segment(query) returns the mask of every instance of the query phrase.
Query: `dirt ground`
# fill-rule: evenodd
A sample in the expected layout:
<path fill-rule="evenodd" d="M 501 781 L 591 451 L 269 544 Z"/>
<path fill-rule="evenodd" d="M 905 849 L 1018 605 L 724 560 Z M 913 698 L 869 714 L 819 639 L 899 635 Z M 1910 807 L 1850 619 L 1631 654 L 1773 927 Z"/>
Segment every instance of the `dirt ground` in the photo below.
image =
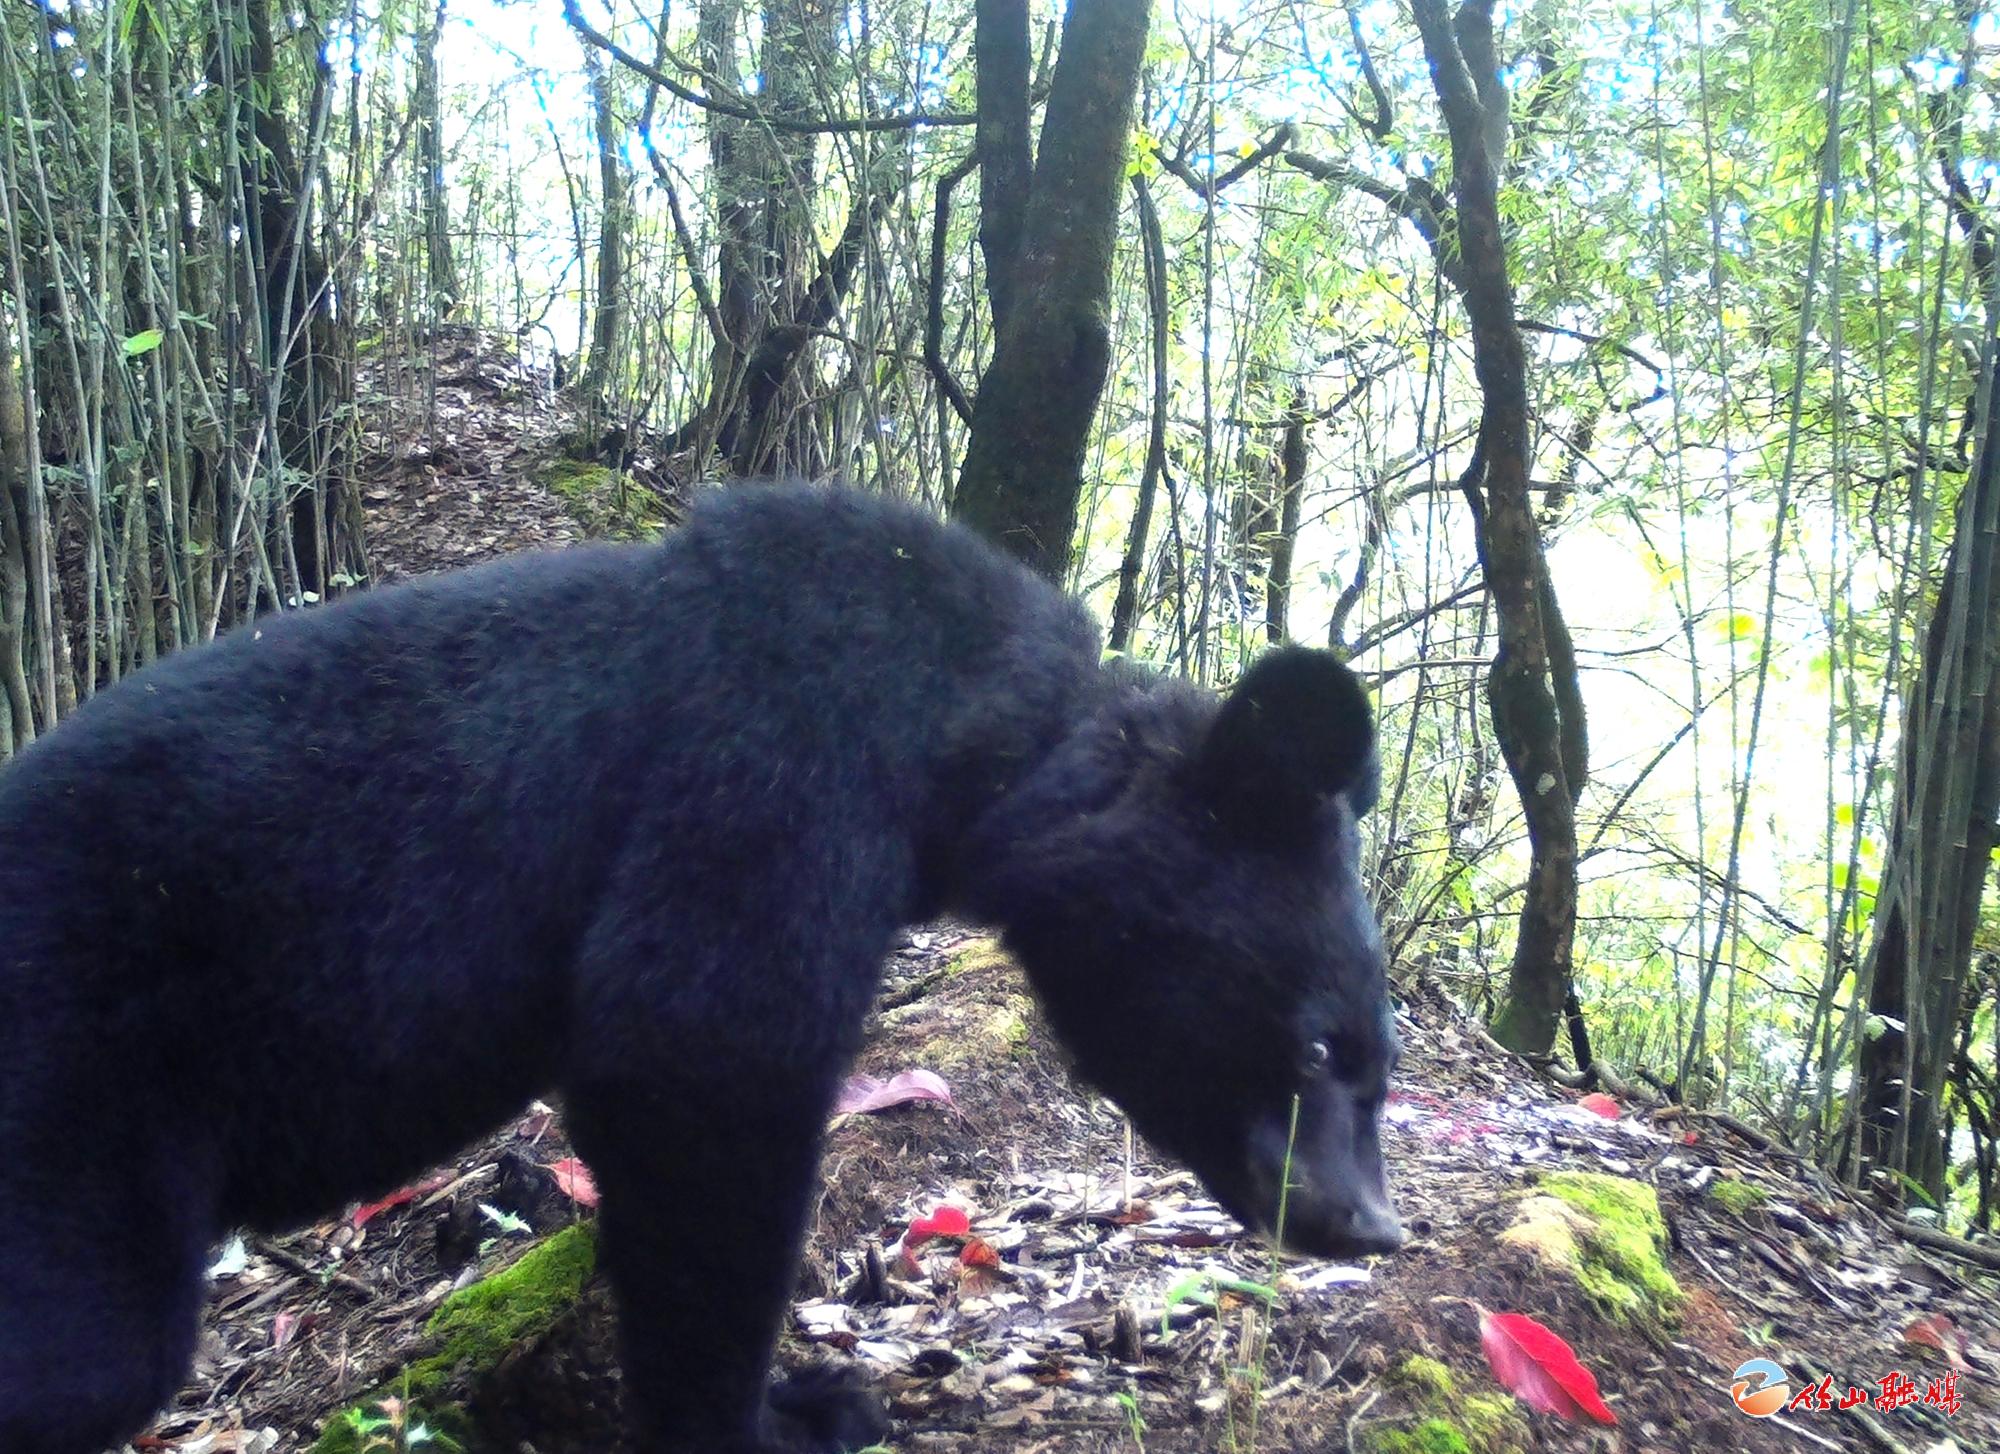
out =
<path fill-rule="evenodd" d="M 852 1361 L 883 1394 L 896 1420 L 891 1449 L 932 1454 L 1190 1454 L 1194 1451 L 1589 1449 L 1645 1451 L 2000 1449 L 2000 1287 L 1989 1264 L 1919 1245 L 1850 1193 L 1719 1123 L 1631 1106 L 1595 1113 L 1496 1049 L 1415 971 L 1398 974 L 1406 1057 L 1383 1134 L 1410 1246 L 1364 1267 L 1279 1262 L 1208 1201 L 1193 1178 L 1132 1141 L 1117 1109 L 1075 1087 L 1016 970 L 969 927 L 936 924 L 913 934 L 889 961 L 860 1072 L 883 1080 L 921 1069 L 949 1094 L 835 1121 L 782 1361 Z M 177 1404 L 136 1447 L 185 1453 L 306 1450 L 336 1412 L 383 1387 L 436 1341 L 425 1325 L 447 1298 L 589 1211 L 576 1200 L 558 1111 L 537 1107 L 387 1207 L 354 1209 L 294 1234 L 221 1249 L 197 1365 Z M 571 512 L 538 478 L 565 427 L 564 407 L 494 342 L 459 333 L 439 340 L 435 396 L 409 390 L 431 359 L 372 369 L 366 492 L 377 571 L 387 579 L 583 535 Z M 606 1297 L 596 1284 L 467 1387 L 485 1447 L 550 1454 L 623 1449 Z M 1536 1188 L 1579 1171 L 1630 1178 L 1655 1192 L 1682 1300 L 1662 1318 L 1615 1313 L 1599 1288 L 1537 1256 L 1516 1229 Z M 1596 1378 L 1616 1427 L 1510 1407 L 1481 1347 L 1480 1311 L 1527 1314 L 1564 1338 Z M 1753 1357 L 1775 1361 L 1795 1393 L 1825 1377 L 1834 1407 L 1748 1417 L 1731 1400 L 1731 1372 Z M 911 1221 L 944 1206 L 966 1212 L 969 1233 L 902 1248 Z M 1898 1375 L 1910 1381 L 1904 1402 L 1881 1396 Z M 1871 1402 L 1838 1408 L 1850 1386 Z"/>

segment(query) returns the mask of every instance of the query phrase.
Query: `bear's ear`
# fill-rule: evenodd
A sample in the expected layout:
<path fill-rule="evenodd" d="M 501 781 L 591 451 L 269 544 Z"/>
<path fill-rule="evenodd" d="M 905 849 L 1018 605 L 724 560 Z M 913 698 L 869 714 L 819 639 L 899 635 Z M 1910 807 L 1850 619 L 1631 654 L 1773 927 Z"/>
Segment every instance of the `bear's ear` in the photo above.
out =
<path fill-rule="evenodd" d="M 1198 751 L 1194 765 L 1198 788 L 1219 818 L 1256 836 L 1285 836 L 1305 829 L 1325 800 L 1345 792 L 1357 817 L 1373 805 L 1377 779 L 1373 717 L 1367 694 L 1358 678 L 1329 651 L 1292 646 L 1268 652 L 1255 662 L 1223 702 Z"/>

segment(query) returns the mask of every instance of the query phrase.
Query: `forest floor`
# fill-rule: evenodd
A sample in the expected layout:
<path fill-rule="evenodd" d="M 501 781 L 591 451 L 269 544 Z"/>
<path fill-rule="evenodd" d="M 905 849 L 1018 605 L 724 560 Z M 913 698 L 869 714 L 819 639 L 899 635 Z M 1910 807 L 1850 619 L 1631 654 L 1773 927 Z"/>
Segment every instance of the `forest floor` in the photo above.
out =
<path fill-rule="evenodd" d="M 1990 1270 L 1914 1243 L 1855 1195 L 1717 1121 L 1641 1107 L 1584 1106 L 1501 1051 L 1420 974 L 1398 974 L 1405 1058 L 1383 1136 L 1410 1245 L 1364 1267 L 1275 1260 L 1209 1201 L 1193 1178 L 1129 1139 L 1116 1109 L 1075 1086 L 1017 971 L 970 928 L 943 924 L 912 934 L 890 959 L 859 1072 L 928 1096 L 836 1119 L 782 1360 L 855 1359 L 891 1406 L 894 1450 L 938 1454 L 1189 1454 L 1207 1450 L 1442 1454 L 1523 1448 L 1655 1451 L 2000 1449 L 2000 1282 Z M 196 1453 L 310 1449 L 324 1424 L 439 1347 L 433 1317 L 449 1297 L 590 1213 L 556 1113 L 542 1106 L 398 1196 L 289 1235 L 224 1248 L 190 1386 L 138 1448 Z M 391 579 L 590 534 L 544 482 L 569 426 L 566 409 L 493 342 L 447 333 L 435 348 L 435 402 L 377 363 L 363 377 L 382 428 L 369 436 L 363 474 L 378 575 Z M 501 1356 L 463 1382 L 481 1448 L 564 1454 L 622 1449 L 608 1303 L 595 1280 L 575 1299 L 508 1323 Z M 1595 1377 L 1618 1425 L 1568 1421 L 1507 1400 L 1481 1346 L 1481 1310 L 1527 1315 L 1560 1335 Z M 1779 1364 L 1794 1394 L 1824 1378 L 1834 1406 L 1749 1417 L 1731 1399 L 1732 1371 L 1753 1357 Z M 965 1212 L 968 1230 L 904 1248 L 910 1222 L 945 1207 Z M 1651 1273 L 1653 1196 L 1677 1298 Z"/>

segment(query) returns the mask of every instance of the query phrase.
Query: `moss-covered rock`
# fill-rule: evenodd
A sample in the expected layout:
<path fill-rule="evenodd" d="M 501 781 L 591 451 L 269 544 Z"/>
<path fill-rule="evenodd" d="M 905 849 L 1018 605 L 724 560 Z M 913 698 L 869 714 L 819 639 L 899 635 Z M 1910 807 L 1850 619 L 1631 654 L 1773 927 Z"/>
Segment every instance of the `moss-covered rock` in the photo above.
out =
<path fill-rule="evenodd" d="M 634 486 L 627 475 L 598 463 L 560 456 L 547 462 L 537 473 L 537 481 L 559 498 L 590 535 L 608 539 L 640 540 L 656 538 L 667 522 L 652 494 Z"/>
<path fill-rule="evenodd" d="M 1630 1179 L 1588 1172 L 1560 1172 L 1549 1175 L 1517 1205 L 1513 1224 L 1500 1234 L 1503 1243 L 1526 1250 L 1546 1265 L 1570 1273 L 1613 1319 L 1648 1330 L 1671 1323 L 1683 1296 L 1665 1261 L 1666 1230 L 1653 1189 Z"/>
<path fill-rule="evenodd" d="M 426 1327 L 438 1341 L 439 1351 L 419 1365 L 452 1370 L 465 1366 L 487 1366 L 526 1337 L 543 1330 L 574 1303 L 596 1267 L 595 1224 L 581 1223 L 560 1231 L 493 1276 L 470 1285 L 445 1300 Z"/>
<path fill-rule="evenodd" d="M 1393 1366 L 1385 1377 L 1389 1385 L 1415 1397 L 1430 1402 L 1446 1403 L 1456 1398 L 1455 1381 L 1447 1365 L 1439 1360 L 1421 1355 L 1409 1355 Z"/>
<path fill-rule="evenodd" d="M 1478 1454 L 1465 1432 L 1445 1418 L 1431 1416 L 1410 1427 L 1381 1426 L 1369 1431 L 1358 1443 L 1358 1447 L 1370 1454 Z"/>
<path fill-rule="evenodd" d="M 328 1421 L 311 1454 L 352 1454 L 430 1448 L 449 1450 L 467 1447 L 473 1431 L 451 1394 L 526 1340 L 543 1332 L 575 1304 L 595 1268 L 597 1249 L 594 1223 L 567 1227 L 525 1253 L 508 1267 L 447 1297 L 426 1325 L 437 1351 L 411 1364 L 402 1374 Z M 412 1440 L 409 1432 L 420 1427 L 431 1436 L 426 1444 Z"/>
<path fill-rule="evenodd" d="M 1768 1197 L 1764 1189 L 1746 1181 L 1719 1177 L 1709 1188 L 1709 1197 L 1725 1211 L 1739 1218 L 1746 1217 L 1753 1211 L 1761 1207 Z"/>
<path fill-rule="evenodd" d="M 945 965 L 920 985 L 918 997 L 884 1017 L 891 1024 L 914 1020 L 926 1027 L 925 1064 L 947 1076 L 962 1069 L 1026 1056 L 1032 1048 L 1033 1002 L 1024 991 L 1012 960 L 993 938 L 979 938 L 964 944 Z M 974 985 L 977 995 L 967 992 L 933 995 L 931 990 L 941 989 L 968 975 L 982 976 Z"/>
<path fill-rule="evenodd" d="M 1384 1374 L 1384 1383 L 1408 1405 L 1412 1421 L 1390 1419 L 1358 1438 L 1356 1445 L 1372 1454 L 1520 1454 L 1531 1434 L 1518 1406 L 1508 1395 L 1463 1395 L 1449 1367 L 1438 1359 L 1412 1353 L 1398 1361 Z"/>
<path fill-rule="evenodd" d="M 1508 1394 L 1479 1394 L 1466 1396 L 1459 1405 L 1458 1415 L 1476 1448 L 1492 1454 L 1520 1454 L 1530 1440 L 1530 1428 L 1516 1400 Z"/>
<path fill-rule="evenodd" d="M 953 976 L 983 970 L 992 970 L 998 972 L 1011 972 L 1013 966 L 1011 960 L 996 938 L 982 937 L 967 942 L 953 955 L 946 967 L 947 974 Z"/>

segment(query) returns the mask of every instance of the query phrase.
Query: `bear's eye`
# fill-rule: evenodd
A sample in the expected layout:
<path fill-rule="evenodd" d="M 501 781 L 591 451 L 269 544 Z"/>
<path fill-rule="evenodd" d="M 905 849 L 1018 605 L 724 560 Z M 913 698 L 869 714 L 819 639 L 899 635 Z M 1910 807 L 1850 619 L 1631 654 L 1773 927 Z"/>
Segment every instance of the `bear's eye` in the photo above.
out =
<path fill-rule="evenodd" d="M 1331 1053 L 1328 1045 L 1324 1039 L 1312 1041 L 1305 1051 L 1301 1066 L 1303 1074 L 1308 1078 L 1315 1078 L 1325 1073 L 1330 1063 Z"/>

